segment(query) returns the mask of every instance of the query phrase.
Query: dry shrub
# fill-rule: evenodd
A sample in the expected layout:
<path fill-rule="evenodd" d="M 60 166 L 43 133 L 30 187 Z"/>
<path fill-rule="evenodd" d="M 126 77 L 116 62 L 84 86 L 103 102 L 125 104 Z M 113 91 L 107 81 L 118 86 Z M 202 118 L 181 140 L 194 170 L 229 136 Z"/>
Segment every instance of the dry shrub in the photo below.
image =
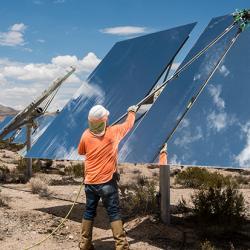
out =
<path fill-rule="evenodd" d="M 6 141 L 0 141 L 0 149 L 6 149 L 11 151 L 16 152 L 22 149 L 23 147 L 24 149 L 24 145 L 22 144 L 17 144 L 11 143 L 11 144 Z"/>
<path fill-rule="evenodd" d="M 219 236 L 225 234 L 229 235 L 232 233 L 239 231 L 245 220 L 246 211 L 246 207 L 243 195 L 238 191 L 238 183 L 236 183 L 235 178 L 231 176 L 224 176 L 218 172 L 210 172 L 206 169 L 202 168 L 196 168 L 192 167 L 180 172 L 176 177 L 176 182 L 184 187 L 193 188 L 199 188 L 191 197 L 191 199 L 193 204 L 192 217 L 200 229 L 201 234 L 213 236 Z"/>
<path fill-rule="evenodd" d="M 219 187 L 223 187 L 229 185 L 236 185 L 236 183 L 234 179 L 230 176 L 224 176 L 218 172 L 209 172 L 207 169 L 198 167 L 191 167 L 177 174 L 175 180 L 176 184 L 179 184 L 186 188 L 202 188 Z"/>
<path fill-rule="evenodd" d="M 23 173 L 19 173 L 21 172 L 17 169 L 10 171 L 9 169 L 6 165 L 2 165 L 1 167 L 0 165 L 0 182 L 5 183 L 25 183 L 25 177 Z"/>
<path fill-rule="evenodd" d="M 250 184 L 250 177 L 241 175 L 238 175 L 234 177 L 236 183 L 240 185 L 243 185 L 243 187 L 246 186 L 248 187 Z"/>
<path fill-rule="evenodd" d="M 179 214 L 186 214 L 192 210 L 187 206 L 187 202 L 186 201 L 183 197 L 182 195 L 181 200 L 180 198 L 176 206 L 175 211 L 174 213 Z"/>
<path fill-rule="evenodd" d="M 233 186 L 228 186 L 224 188 L 217 188 L 211 187 L 208 189 L 202 189 L 197 192 L 191 197 L 193 202 L 194 206 L 193 212 L 199 221 L 208 224 L 215 224 L 219 226 L 222 226 L 229 231 L 238 228 L 238 227 L 245 217 L 246 208 L 243 195 Z"/>
<path fill-rule="evenodd" d="M 45 181 L 40 178 L 37 178 L 35 177 L 30 179 L 29 184 L 31 188 L 32 193 L 35 194 L 39 194 L 39 196 L 44 197 L 48 197 L 50 194 L 48 187 L 48 185 Z"/>
<path fill-rule="evenodd" d="M 142 215 L 149 214 L 155 214 L 158 210 L 157 194 L 156 183 L 155 181 L 148 180 L 146 177 L 142 176 L 138 176 L 137 179 L 137 183 L 136 183 L 129 185 L 124 185 L 119 189 L 123 190 L 121 192 L 121 204 L 122 212 L 128 216 Z"/>
<path fill-rule="evenodd" d="M 201 250 L 216 250 L 215 247 L 210 243 L 212 242 L 205 240 L 207 241 L 202 242 L 201 245 Z"/>
<path fill-rule="evenodd" d="M 10 172 L 7 166 L 5 165 L 1 165 L 0 168 L 0 182 L 6 183 L 5 182 L 7 181 L 8 177 L 8 176 L 10 173 Z"/>
<path fill-rule="evenodd" d="M 84 167 L 83 163 L 82 162 L 77 164 L 72 164 L 69 166 L 65 167 L 65 173 L 70 176 L 73 176 L 77 178 L 79 177 L 83 177 Z"/>
<path fill-rule="evenodd" d="M 9 199 L 5 196 L 1 194 L 1 188 L 0 190 L 0 207 L 8 207 L 8 201 Z"/>

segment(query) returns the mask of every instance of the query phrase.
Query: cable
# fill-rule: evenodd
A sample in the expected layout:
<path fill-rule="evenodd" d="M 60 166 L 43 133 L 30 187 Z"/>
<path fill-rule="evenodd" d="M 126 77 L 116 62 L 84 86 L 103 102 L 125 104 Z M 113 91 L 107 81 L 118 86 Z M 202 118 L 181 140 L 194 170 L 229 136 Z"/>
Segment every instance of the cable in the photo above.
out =
<path fill-rule="evenodd" d="M 184 65 L 173 74 L 169 79 L 165 81 L 158 87 L 152 92 L 144 98 L 138 103 L 135 105 L 139 107 L 143 104 L 157 92 L 165 86 L 171 81 L 177 77 L 178 77 L 180 73 L 181 73 L 188 67 L 203 54 L 211 47 L 215 44 L 225 35 L 233 28 L 236 23 L 237 22 L 233 22 L 230 26 L 225 29 L 222 33 L 213 40 L 199 52 Z M 116 121 L 111 124 L 111 126 L 116 124 L 120 122 L 127 114 L 128 113 L 124 113 L 121 117 L 119 117 Z"/>
<path fill-rule="evenodd" d="M 80 188 L 77 195 L 75 200 L 66 216 L 64 218 L 61 222 L 50 234 L 40 241 L 31 246 L 28 247 L 23 250 L 28 250 L 33 248 L 39 245 L 44 242 L 48 239 L 56 232 L 57 232 L 66 221 L 73 209 L 79 197 L 83 187 L 83 182 L 80 186 Z"/>
<path fill-rule="evenodd" d="M 237 33 L 235 35 L 231 40 L 228 46 L 225 50 L 220 59 L 216 64 L 213 70 L 210 74 L 206 80 L 202 85 L 198 91 L 197 94 L 192 97 L 189 102 L 185 110 L 182 115 L 177 122 L 175 126 L 168 136 L 164 143 L 161 145 L 160 149 L 161 150 L 165 143 L 167 143 L 171 138 L 176 131 L 176 130 L 181 122 L 184 118 L 188 112 L 192 107 L 204 89 L 207 85 L 209 81 L 212 77 L 216 71 L 227 54 L 231 48 L 234 44 L 241 33 L 241 32 L 240 28 Z M 152 162 L 154 162 L 157 157 L 159 153 L 159 151 L 158 151 L 156 155 L 154 157 Z"/>
<path fill-rule="evenodd" d="M 47 110 L 49 106 L 55 97 L 55 96 L 58 92 L 61 86 L 61 84 L 54 92 L 51 97 L 46 103 L 43 111 L 45 113 Z"/>

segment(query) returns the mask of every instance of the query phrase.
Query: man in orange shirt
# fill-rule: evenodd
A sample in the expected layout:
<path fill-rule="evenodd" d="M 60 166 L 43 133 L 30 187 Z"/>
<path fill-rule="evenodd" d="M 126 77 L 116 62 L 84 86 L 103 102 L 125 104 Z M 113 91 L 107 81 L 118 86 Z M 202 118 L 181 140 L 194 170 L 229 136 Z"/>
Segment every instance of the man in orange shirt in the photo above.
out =
<path fill-rule="evenodd" d="M 92 237 L 93 221 L 95 216 L 98 203 L 101 197 L 104 206 L 108 214 L 111 223 L 111 227 L 115 241 L 116 250 L 126 250 L 130 248 L 124 231 L 120 213 L 118 189 L 116 175 L 117 177 L 117 169 L 118 147 L 119 143 L 130 130 L 133 126 L 135 121 L 135 115 L 138 108 L 137 106 L 131 106 L 128 110 L 128 114 L 126 120 L 121 124 L 111 126 L 107 126 L 107 122 L 109 113 L 102 105 L 96 105 L 90 109 L 88 117 L 89 128 L 85 130 L 81 138 L 78 148 L 78 153 L 81 155 L 85 155 L 85 177 L 84 181 L 85 185 L 86 202 L 86 206 L 83 218 L 82 225 L 81 239 L 78 247 L 83 250 L 90 250 L 94 249 L 92 242 Z"/>

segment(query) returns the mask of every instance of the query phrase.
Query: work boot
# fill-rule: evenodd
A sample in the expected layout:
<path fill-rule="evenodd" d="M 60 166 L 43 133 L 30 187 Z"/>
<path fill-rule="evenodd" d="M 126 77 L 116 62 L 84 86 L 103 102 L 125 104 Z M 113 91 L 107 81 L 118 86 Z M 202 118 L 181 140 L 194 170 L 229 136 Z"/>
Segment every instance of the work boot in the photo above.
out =
<path fill-rule="evenodd" d="M 111 223 L 111 227 L 113 234 L 114 240 L 115 238 L 115 249 L 118 250 L 129 250 L 129 245 L 127 241 L 125 231 L 123 229 L 123 225 L 121 220 L 117 220 L 112 222 Z"/>
<path fill-rule="evenodd" d="M 79 245 L 79 248 L 82 250 L 94 250 L 94 247 L 92 243 L 92 235 L 93 225 L 93 221 L 89 220 L 82 219 L 81 237 Z"/>

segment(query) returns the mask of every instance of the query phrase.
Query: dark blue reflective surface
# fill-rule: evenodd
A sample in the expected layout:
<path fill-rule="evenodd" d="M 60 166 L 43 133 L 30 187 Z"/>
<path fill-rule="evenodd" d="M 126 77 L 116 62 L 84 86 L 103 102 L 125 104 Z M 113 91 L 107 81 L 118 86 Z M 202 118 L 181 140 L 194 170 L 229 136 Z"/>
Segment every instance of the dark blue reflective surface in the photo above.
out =
<path fill-rule="evenodd" d="M 110 124 L 125 112 L 129 106 L 135 104 L 147 94 L 154 85 L 181 46 L 182 46 L 195 24 L 190 24 L 172 29 L 151 34 L 144 36 L 123 41 L 116 44 L 88 78 L 86 83 L 81 87 L 46 131 L 28 153 L 27 157 L 37 158 L 60 159 L 79 159 L 77 148 L 82 132 L 87 128 L 87 117 L 89 109 L 96 104 L 103 104 L 106 108 L 110 110 Z"/>
<path fill-rule="evenodd" d="M 175 80 L 169 83 L 160 96 L 136 129 L 130 136 L 123 146 L 120 152 L 120 161 L 123 162 L 145 163 L 154 161 L 167 137 L 173 129 L 178 119 L 183 113 L 192 96 L 196 94 L 200 87 L 210 74 L 226 48 L 237 31 L 237 26 L 233 30 L 197 60 Z M 233 21 L 232 16 L 224 16 L 222 17 L 214 18 L 210 23 L 199 39 L 182 64 L 189 60 L 229 26 Z"/>
<path fill-rule="evenodd" d="M 14 116 L 10 115 L 11 116 L 6 116 L 0 123 L 0 133 L 4 127 L 11 121 Z"/>
<path fill-rule="evenodd" d="M 37 128 L 36 130 L 32 132 L 32 142 L 35 142 L 43 133 L 55 118 L 56 116 L 56 114 L 46 114 L 42 116 L 41 116 L 36 119 Z M 23 127 L 20 132 L 15 138 L 13 141 L 13 143 L 20 144 L 24 144 L 26 141 L 26 127 Z"/>
<path fill-rule="evenodd" d="M 250 29 L 243 32 L 234 46 L 228 54 L 220 68 L 213 77 L 197 103 L 186 117 L 184 121 L 169 143 L 169 156 L 170 162 L 175 163 L 214 166 L 224 166 L 237 168 L 240 167 L 250 167 L 250 71 Z"/>

